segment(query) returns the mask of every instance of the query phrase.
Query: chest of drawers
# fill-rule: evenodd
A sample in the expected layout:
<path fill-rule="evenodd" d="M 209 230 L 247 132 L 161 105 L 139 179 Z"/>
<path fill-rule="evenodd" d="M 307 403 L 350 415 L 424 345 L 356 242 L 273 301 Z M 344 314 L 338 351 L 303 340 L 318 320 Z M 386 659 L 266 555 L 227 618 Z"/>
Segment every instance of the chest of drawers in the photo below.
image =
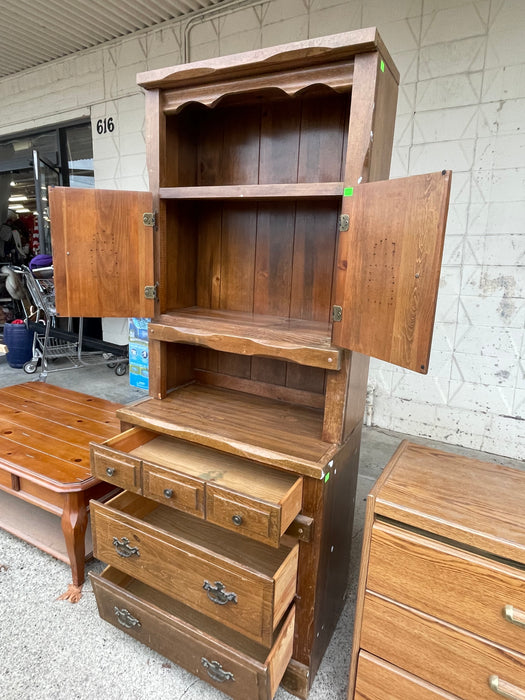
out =
<path fill-rule="evenodd" d="M 525 699 L 525 472 L 459 456 L 404 442 L 392 459 L 368 499 L 350 679 L 349 698 L 384 700 L 415 698 L 460 698 L 464 700 L 494 700 L 498 697 Z"/>

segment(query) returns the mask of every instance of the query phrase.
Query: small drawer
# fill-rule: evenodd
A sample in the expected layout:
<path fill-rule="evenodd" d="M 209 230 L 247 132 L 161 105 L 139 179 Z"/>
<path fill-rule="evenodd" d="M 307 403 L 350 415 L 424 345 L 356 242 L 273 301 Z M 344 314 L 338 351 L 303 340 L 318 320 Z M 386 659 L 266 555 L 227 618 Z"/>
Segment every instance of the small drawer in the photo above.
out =
<path fill-rule="evenodd" d="M 93 475 L 99 479 L 115 485 L 127 490 L 140 494 L 142 490 L 141 475 L 142 464 L 140 460 L 124 453 L 120 450 L 115 449 L 110 443 L 114 441 L 118 443 L 118 439 L 122 440 L 130 431 L 125 432 L 127 433 L 122 434 L 102 445 L 93 443 L 90 445 L 91 461 L 91 468 Z"/>
<path fill-rule="evenodd" d="M 143 496 L 163 503 L 168 506 L 190 513 L 197 517 L 204 518 L 204 482 L 147 462 L 143 462 Z"/>
<path fill-rule="evenodd" d="M 525 655 L 525 570 L 513 566 L 383 522 L 376 522 L 373 527 L 366 588 L 462 628 Z"/>
<path fill-rule="evenodd" d="M 496 700 L 498 696 L 490 684 L 499 683 L 501 689 L 512 689 L 512 694 L 505 697 L 525 698 L 525 656 L 484 640 L 454 626 L 378 595 L 366 592 L 364 602 L 360 646 L 364 650 L 463 700 Z"/>
<path fill-rule="evenodd" d="M 274 631 L 295 596 L 298 555 L 298 546 L 273 548 L 234 534 L 182 512 L 126 491 L 104 504 L 91 501 L 91 514 L 93 526 L 94 556 L 215 620 L 266 646 L 271 646 Z"/>
<path fill-rule="evenodd" d="M 401 700 L 457 700 L 457 697 L 450 694 L 378 658 L 371 655 L 364 651 L 360 651 L 359 655 L 354 700 Z"/>
<path fill-rule="evenodd" d="M 231 455 L 142 428 L 133 428 L 99 445 L 92 445 L 93 471 L 98 477 L 166 504 L 166 491 L 173 492 L 168 505 L 208 520 L 220 526 L 274 547 L 279 547 L 281 537 L 300 511 L 302 502 L 302 477 L 266 466 L 237 456 Z M 135 483 L 129 475 L 129 488 L 123 483 L 126 468 L 136 470 Z M 113 472 L 107 476 L 108 468 Z M 137 483 L 143 486 L 137 489 Z"/>
<path fill-rule="evenodd" d="M 108 566 L 100 575 L 89 573 L 92 583 L 100 615 L 104 619 L 236 700 L 272 700 L 292 655 L 295 611 L 293 606 L 275 633 L 269 650 L 224 627 L 150 587 Z"/>

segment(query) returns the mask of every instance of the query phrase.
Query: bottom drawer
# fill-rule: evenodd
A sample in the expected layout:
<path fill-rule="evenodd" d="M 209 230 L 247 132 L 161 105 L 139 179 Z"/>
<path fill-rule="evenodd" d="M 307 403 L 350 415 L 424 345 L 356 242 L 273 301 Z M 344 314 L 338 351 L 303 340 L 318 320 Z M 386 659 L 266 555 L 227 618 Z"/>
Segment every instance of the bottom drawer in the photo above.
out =
<path fill-rule="evenodd" d="M 108 567 L 99 575 L 89 573 L 96 598 L 100 616 L 180 666 L 237 700 L 272 700 L 292 655 L 295 617 L 295 610 L 293 606 L 275 633 L 273 647 L 269 650 L 161 593 L 112 567 Z"/>
<path fill-rule="evenodd" d="M 362 650 L 359 655 L 354 700 L 361 700 L 416 700 L 456 700 L 456 696 L 450 694 Z"/>

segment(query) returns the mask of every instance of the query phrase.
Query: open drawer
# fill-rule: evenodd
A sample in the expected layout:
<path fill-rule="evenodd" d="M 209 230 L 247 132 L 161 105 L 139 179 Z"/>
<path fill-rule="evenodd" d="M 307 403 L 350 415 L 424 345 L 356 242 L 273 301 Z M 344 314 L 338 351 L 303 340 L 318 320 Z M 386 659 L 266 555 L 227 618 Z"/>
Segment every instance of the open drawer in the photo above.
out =
<path fill-rule="evenodd" d="M 295 607 L 291 608 L 274 634 L 272 646 L 269 650 L 223 627 L 219 624 L 135 579 L 109 566 L 99 575 L 89 573 L 101 617 L 200 678 L 237 700 L 272 700 L 292 655 L 295 613 Z"/>
<path fill-rule="evenodd" d="M 281 537 L 301 510 L 302 490 L 302 477 L 254 462 L 141 428 L 133 428 L 101 444 L 91 444 L 92 473 L 98 478 L 208 521 L 263 543 L 278 547 Z"/>
<path fill-rule="evenodd" d="M 96 557 L 232 629 L 268 647 L 272 645 L 273 633 L 295 595 L 299 545 L 272 548 L 224 530 L 214 525 L 130 492 L 124 491 L 105 504 L 91 501 L 94 551 Z"/>

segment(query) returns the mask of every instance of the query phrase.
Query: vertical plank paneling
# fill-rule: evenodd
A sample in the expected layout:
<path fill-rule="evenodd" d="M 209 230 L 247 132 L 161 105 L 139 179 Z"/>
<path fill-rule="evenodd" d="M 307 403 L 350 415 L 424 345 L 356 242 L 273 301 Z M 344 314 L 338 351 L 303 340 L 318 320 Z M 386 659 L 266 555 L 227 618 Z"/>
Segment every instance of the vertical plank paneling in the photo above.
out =
<path fill-rule="evenodd" d="M 257 184 L 259 167 L 260 129 L 260 107 L 257 105 L 244 107 L 245 108 L 233 107 L 225 109 L 223 116 L 225 126 L 224 130 L 222 154 L 220 165 L 220 184 L 228 185 L 233 184 Z"/>
<path fill-rule="evenodd" d="M 293 250 L 295 215 L 295 204 L 281 203 L 259 203 L 257 222 L 257 236 L 255 266 L 254 298 L 253 313 L 276 315 L 288 317 L 290 313 Z"/>
<path fill-rule="evenodd" d="M 220 302 L 221 262 L 221 238 L 222 216 L 222 205 L 214 203 L 209 203 L 200 206 L 200 212 L 198 229 L 197 260 L 196 301 L 197 305 L 207 308 L 219 308 Z"/>
<path fill-rule="evenodd" d="M 297 183 L 297 177 L 300 131 L 301 107 L 301 101 L 287 99 L 274 103 L 267 102 L 262 108 L 261 115 L 261 134 L 259 183 L 263 184 L 274 183 Z"/>
<path fill-rule="evenodd" d="M 197 169 L 196 176 L 198 186 L 211 186 L 223 184 L 223 162 L 224 158 L 223 147 L 224 125 L 224 114 L 220 109 L 210 112 L 199 106 L 192 109 L 192 115 L 198 126 L 197 132 L 198 136 L 197 153 Z"/>
<path fill-rule="evenodd" d="M 299 157 L 298 182 L 328 182 L 341 180 L 344 161 L 344 151 L 345 129 L 349 100 L 349 95 L 336 95 L 328 93 L 321 98 L 317 97 L 303 100 L 303 106 L 300 131 L 301 135 Z"/>
<path fill-rule="evenodd" d="M 320 202 L 309 204 L 298 204 L 296 215 L 296 224 L 292 282 L 291 317 L 328 322 L 329 312 L 332 289 L 332 276 L 334 261 L 338 213 L 337 204 L 329 202 Z"/>
<path fill-rule="evenodd" d="M 224 205 L 222 219 L 222 228 L 221 263 L 220 308 L 236 311 L 253 311 L 256 228 L 256 211 L 252 203 L 229 203 Z"/>

